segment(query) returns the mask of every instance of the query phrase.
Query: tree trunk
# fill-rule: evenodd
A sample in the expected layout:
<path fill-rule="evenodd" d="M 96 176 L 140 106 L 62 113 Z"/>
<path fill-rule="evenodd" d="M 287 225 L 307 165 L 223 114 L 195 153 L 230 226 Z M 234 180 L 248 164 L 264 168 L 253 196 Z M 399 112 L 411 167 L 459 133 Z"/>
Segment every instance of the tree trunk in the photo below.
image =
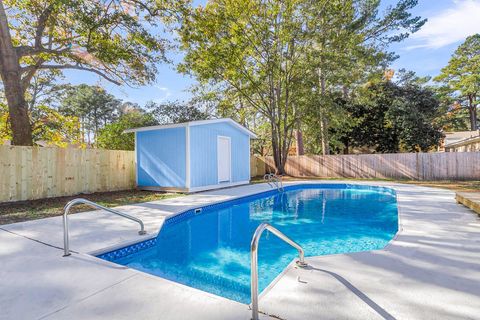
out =
<path fill-rule="evenodd" d="M 320 124 L 321 145 L 322 149 L 322 155 L 326 155 L 330 154 L 329 145 L 328 129 L 328 125 L 324 110 L 324 108 L 320 107 L 320 112 L 319 116 Z M 325 96 L 326 92 L 326 81 L 321 69 L 318 70 L 320 86 L 322 101 Z"/>
<path fill-rule="evenodd" d="M 477 129 L 477 113 L 476 106 L 473 95 L 469 95 L 469 113 L 470 117 L 471 131 L 476 131 Z"/>
<path fill-rule="evenodd" d="M 296 129 L 298 130 L 295 130 L 296 144 L 296 155 L 299 156 L 304 155 L 304 150 L 303 135 L 301 130 L 300 129 Z"/>
<path fill-rule="evenodd" d="M 10 32 L 7 19 L 3 5 L 3 1 L 0 1 L 0 75 L 2 79 L 6 99 L 8 104 L 9 112 L 9 117 L 13 135 L 13 144 L 29 146 L 33 144 L 31 127 L 28 112 L 28 107 L 25 98 L 25 92 L 26 88 L 22 85 L 21 76 L 21 69 L 17 55 L 11 39 Z"/>
<path fill-rule="evenodd" d="M 282 161 L 282 154 L 281 145 L 279 139 L 279 133 L 278 135 L 279 128 L 276 127 L 274 119 L 270 119 L 271 124 L 272 146 L 272 154 L 275 166 L 275 174 L 281 175 L 284 174 L 284 161 Z"/>
<path fill-rule="evenodd" d="M 326 120 L 323 116 L 323 114 L 322 113 L 320 120 L 320 128 L 322 155 L 328 155 L 330 154 L 329 145 L 328 132 Z"/>
<path fill-rule="evenodd" d="M 12 130 L 13 140 L 13 145 L 31 146 L 33 144 L 31 128 L 28 112 L 28 108 L 20 81 L 19 77 L 17 77 L 15 73 L 9 72 L 2 72 L 2 77 L 6 99 L 8 104 L 9 114 L 9 118 Z"/>
<path fill-rule="evenodd" d="M 349 143 L 348 139 L 345 143 L 344 148 L 344 154 L 349 154 Z"/>
<path fill-rule="evenodd" d="M 473 130 L 477 130 L 478 129 L 477 116 L 477 106 L 476 95 L 475 95 L 472 100 L 473 114 L 474 123 L 475 129 Z"/>

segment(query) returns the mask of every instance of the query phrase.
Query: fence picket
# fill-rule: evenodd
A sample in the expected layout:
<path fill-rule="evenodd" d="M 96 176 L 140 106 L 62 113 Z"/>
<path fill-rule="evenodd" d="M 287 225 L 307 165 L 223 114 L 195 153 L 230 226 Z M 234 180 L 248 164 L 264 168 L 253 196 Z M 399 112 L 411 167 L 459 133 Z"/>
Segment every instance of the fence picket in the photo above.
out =
<path fill-rule="evenodd" d="M 6 146 L 0 146 L 0 202 L 28 200 L 50 197 L 73 195 L 81 193 L 90 193 L 100 191 L 110 191 L 130 189 L 135 186 L 135 176 L 134 151 L 126 151 L 91 149 L 70 149 L 34 147 Z"/>
<path fill-rule="evenodd" d="M 480 180 L 480 152 L 449 152 L 447 153 L 409 153 L 385 154 L 339 155 L 313 156 L 306 155 L 298 156 L 289 156 L 285 168 L 287 174 L 294 177 L 348 178 L 383 178 L 417 180 Z M 252 162 L 258 162 L 251 167 L 259 167 L 258 161 L 265 167 L 274 168 L 273 157 L 252 157 Z"/>

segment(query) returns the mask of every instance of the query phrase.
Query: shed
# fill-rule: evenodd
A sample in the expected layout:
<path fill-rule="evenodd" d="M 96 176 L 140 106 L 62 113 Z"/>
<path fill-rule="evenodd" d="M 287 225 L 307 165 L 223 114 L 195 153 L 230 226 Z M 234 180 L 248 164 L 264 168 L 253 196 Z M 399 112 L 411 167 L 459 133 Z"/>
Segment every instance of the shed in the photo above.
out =
<path fill-rule="evenodd" d="M 126 130 L 125 132 L 135 132 L 136 183 L 138 188 L 148 190 L 158 190 L 184 192 L 193 192 L 239 185 L 250 183 L 250 139 L 257 138 L 255 134 L 231 119 L 225 118 L 221 119 L 194 121 L 176 124 L 145 127 Z"/>

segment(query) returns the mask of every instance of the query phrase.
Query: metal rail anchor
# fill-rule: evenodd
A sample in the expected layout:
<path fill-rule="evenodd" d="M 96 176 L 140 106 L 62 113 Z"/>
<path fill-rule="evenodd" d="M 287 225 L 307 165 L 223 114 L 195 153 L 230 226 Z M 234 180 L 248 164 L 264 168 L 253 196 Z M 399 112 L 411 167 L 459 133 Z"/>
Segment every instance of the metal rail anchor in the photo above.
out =
<path fill-rule="evenodd" d="M 284 190 L 283 183 L 280 176 L 275 175 L 277 174 L 271 173 L 269 173 L 264 175 L 264 179 L 268 184 L 269 186 L 273 188 L 274 186 L 279 192 L 283 192 Z"/>

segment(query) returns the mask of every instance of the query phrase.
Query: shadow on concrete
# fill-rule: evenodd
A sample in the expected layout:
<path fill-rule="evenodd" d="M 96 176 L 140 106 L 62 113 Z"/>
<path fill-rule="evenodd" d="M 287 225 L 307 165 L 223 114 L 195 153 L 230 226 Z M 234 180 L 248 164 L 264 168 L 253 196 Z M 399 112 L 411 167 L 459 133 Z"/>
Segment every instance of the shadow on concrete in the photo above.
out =
<path fill-rule="evenodd" d="M 310 265 L 304 269 L 317 271 L 322 272 L 328 274 L 333 277 L 341 283 L 355 295 L 369 306 L 382 317 L 387 320 L 395 320 L 396 318 L 394 317 L 384 309 L 376 303 L 365 294 L 346 279 L 340 275 L 334 272 L 323 269 L 317 268 Z"/>

